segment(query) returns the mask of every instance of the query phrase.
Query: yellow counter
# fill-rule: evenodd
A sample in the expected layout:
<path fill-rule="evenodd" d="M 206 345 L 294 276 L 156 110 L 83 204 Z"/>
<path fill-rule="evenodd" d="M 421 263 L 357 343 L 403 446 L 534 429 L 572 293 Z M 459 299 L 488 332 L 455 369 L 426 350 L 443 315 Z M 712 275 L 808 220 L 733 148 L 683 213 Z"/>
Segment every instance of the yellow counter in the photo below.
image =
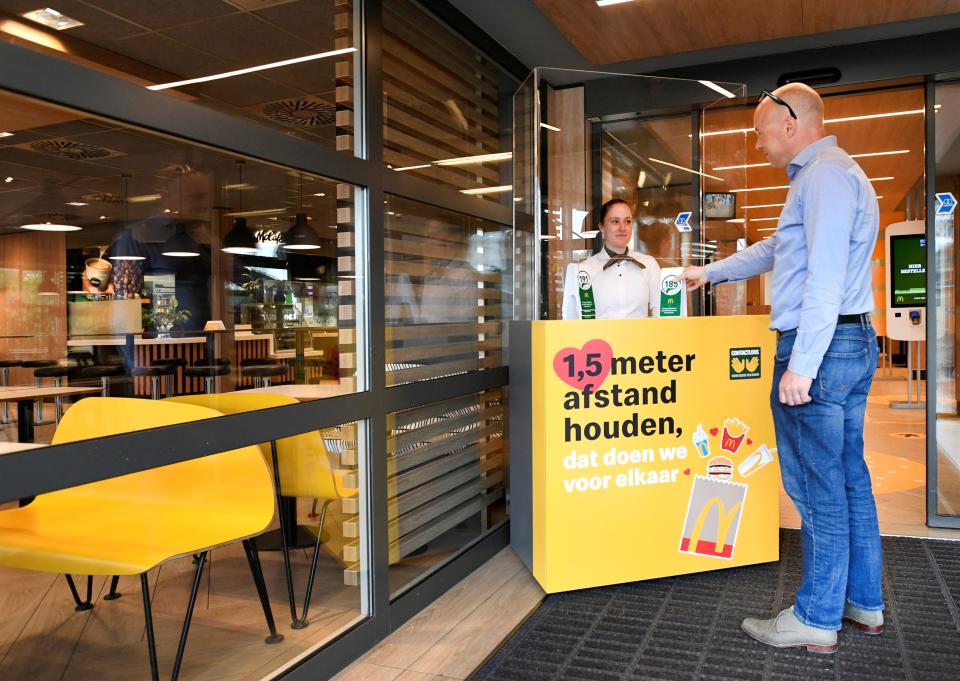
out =
<path fill-rule="evenodd" d="M 769 400 L 776 342 L 766 316 L 657 319 L 515 322 L 511 324 L 510 402 L 511 543 L 547 593 L 774 561 L 778 558 L 779 467 Z"/>

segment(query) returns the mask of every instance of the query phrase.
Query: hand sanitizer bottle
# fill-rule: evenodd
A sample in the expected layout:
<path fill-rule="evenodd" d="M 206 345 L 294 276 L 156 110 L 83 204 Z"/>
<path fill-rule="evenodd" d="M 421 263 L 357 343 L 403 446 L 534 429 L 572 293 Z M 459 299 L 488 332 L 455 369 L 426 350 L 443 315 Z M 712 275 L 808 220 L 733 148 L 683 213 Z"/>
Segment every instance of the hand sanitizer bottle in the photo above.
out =
<path fill-rule="evenodd" d="M 692 437 L 694 446 L 701 456 L 705 458 L 710 456 L 710 451 L 707 433 L 703 429 L 702 424 L 698 424 L 698 427 Z"/>

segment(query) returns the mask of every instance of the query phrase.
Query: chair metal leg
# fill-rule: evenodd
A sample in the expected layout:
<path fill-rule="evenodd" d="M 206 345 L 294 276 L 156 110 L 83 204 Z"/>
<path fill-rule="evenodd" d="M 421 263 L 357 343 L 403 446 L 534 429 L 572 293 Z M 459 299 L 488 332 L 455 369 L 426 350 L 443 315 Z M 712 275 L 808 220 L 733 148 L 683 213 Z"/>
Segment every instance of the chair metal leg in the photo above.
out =
<path fill-rule="evenodd" d="M 79 612 L 90 610 L 94 607 L 92 603 L 92 575 L 87 575 L 87 592 L 85 601 L 81 601 L 71 574 L 64 574 L 76 606 L 75 610 Z"/>
<path fill-rule="evenodd" d="M 260 561 L 254 539 L 247 539 L 242 542 L 259 596 L 270 634 L 264 641 L 269 644 L 277 643 L 283 640 L 284 636 L 278 633 L 276 627 L 263 575 Z"/>
<path fill-rule="evenodd" d="M 302 614 L 295 628 L 302 628 L 307 626 L 307 617 L 314 584 L 319 552 L 322 536 L 322 530 L 327 509 L 332 500 L 326 500 L 323 504 L 320 515 L 320 520 L 317 532 L 317 538 L 311 562 Z"/>
<path fill-rule="evenodd" d="M 116 590 L 119 582 L 119 576 L 115 575 L 111 579 L 110 589 L 108 594 L 103 597 L 103 600 L 115 600 L 121 597 L 123 595 Z"/>
<path fill-rule="evenodd" d="M 165 378 L 165 390 L 167 398 L 172 398 L 174 394 L 176 379 L 176 374 L 168 374 Z"/>
<path fill-rule="evenodd" d="M 151 670 L 151 677 L 152 681 L 159 681 L 159 671 L 157 658 L 155 637 L 154 633 L 148 579 L 147 573 L 141 573 L 140 577 L 141 581 L 141 587 L 144 610 L 145 624 L 149 655 Z"/>
<path fill-rule="evenodd" d="M 55 397 L 55 423 L 59 424 L 63 416 L 63 397 L 57 396 L 59 397 Z M 55 378 L 55 387 L 62 387 L 62 380 L 59 376 Z"/>
<path fill-rule="evenodd" d="M 101 376 L 101 397 L 109 397 L 109 378 L 105 376 Z"/>
<path fill-rule="evenodd" d="M 200 587 L 203 569 L 208 551 L 200 552 L 200 557 L 196 569 L 194 579 L 178 647 L 171 676 L 171 681 L 177 681 L 179 674 L 194 609 L 198 592 Z"/>
<path fill-rule="evenodd" d="M 9 384 L 9 367 L 3 367 L 0 371 L 0 387 L 7 387 Z M 9 414 L 9 403 L 5 401 L 2 405 L 2 419 L 0 423 L 5 424 L 11 423 L 12 421 Z"/>
<path fill-rule="evenodd" d="M 159 383 L 160 377 L 156 376 L 151 376 L 151 400 L 160 400 L 160 394 Z"/>
<path fill-rule="evenodd" d="M 271 440 L 271 453 L 273 468 L 273 478 L 276 504 L 277 504 L 280 527 L 281 544 L 291 617 L 291 628 L 301 628 L 297 612 L 289 550 L 286 533 L 283 529 L 286 525 L 284 506 L 281 500 L 281 487 L 279 475 L 279 466 L 276 440 Z"/>

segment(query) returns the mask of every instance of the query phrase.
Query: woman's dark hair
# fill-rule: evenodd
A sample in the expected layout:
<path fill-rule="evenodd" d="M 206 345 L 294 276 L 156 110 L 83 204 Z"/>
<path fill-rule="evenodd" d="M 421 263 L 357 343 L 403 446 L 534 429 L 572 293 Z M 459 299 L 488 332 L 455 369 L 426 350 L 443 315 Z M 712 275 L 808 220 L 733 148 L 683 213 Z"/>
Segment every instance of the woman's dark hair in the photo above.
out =
<path fill-rule="evenodd" d="M 611 207 L 617 204 L 623 204 L 630 208 L 629 202 L 619 198 L 615 198 L 609 200 L 602 205 L 599 210 L 599 218 L 597 222 L 597 230 L 603 222 L 608 212 Z M 597 254 L 603 249 L 603 234 L 599 230 L 593 241 L 592 254 Z"/>
<path fill-rule="evenodd" d="M 611 207 L 618 204 L 622 204 L 630 208 L 629 202 L 619 198 L 613 198 L 604 203 L 599 210 L 598 222 L 596 223 L 599 225 L 603 223 L 608 212 Z"/>

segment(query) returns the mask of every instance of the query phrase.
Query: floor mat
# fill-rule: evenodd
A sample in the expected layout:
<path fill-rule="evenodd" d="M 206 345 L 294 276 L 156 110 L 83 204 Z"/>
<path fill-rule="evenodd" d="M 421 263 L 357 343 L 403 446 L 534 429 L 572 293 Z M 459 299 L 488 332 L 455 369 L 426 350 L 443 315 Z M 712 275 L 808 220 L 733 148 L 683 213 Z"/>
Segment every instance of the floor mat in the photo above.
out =
<path fill-rule="evenodd" d="M 536 681 L 550 679 L 597 681 L 637 680 L 772 681 L 825 680 L 871 681 L 960 680 L 960 542 L 893 537 L 883 539 L 886 631 L 880 636 L 866 636 L 846 625 L 840 633 L 840 651 L 834 655 L 816 655 L 801 649 L 776 650 L 750 639 L 738 629 L 743 617 L 769 616 L 792 604 L 801 566 L 799 531 L 781 530 L 781 559 L 778 563 L 549 595 L 538 610 L 471 679 L 475 681 Z"/>

